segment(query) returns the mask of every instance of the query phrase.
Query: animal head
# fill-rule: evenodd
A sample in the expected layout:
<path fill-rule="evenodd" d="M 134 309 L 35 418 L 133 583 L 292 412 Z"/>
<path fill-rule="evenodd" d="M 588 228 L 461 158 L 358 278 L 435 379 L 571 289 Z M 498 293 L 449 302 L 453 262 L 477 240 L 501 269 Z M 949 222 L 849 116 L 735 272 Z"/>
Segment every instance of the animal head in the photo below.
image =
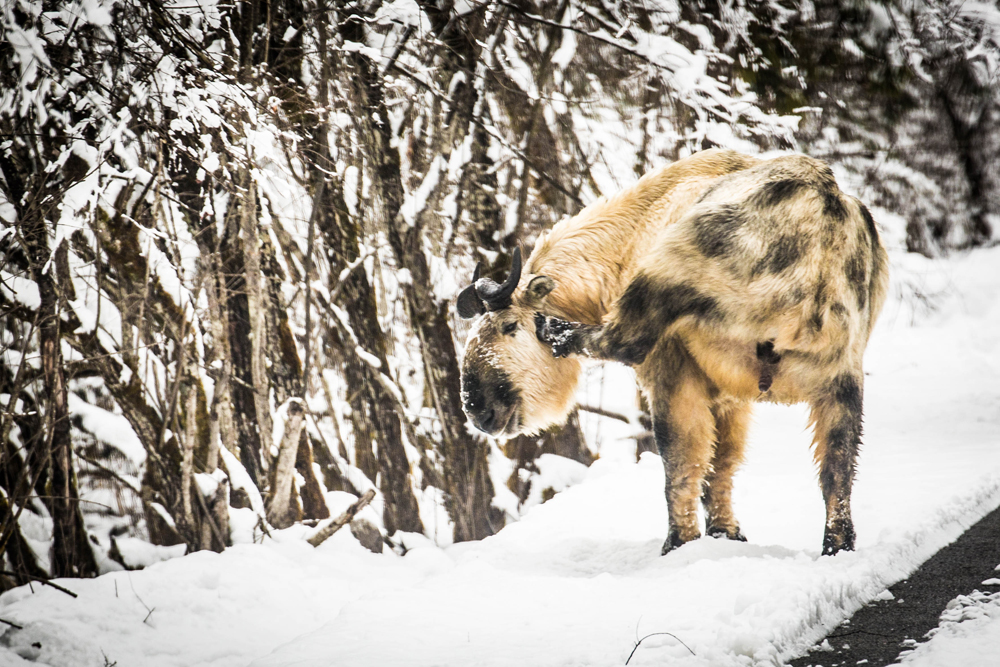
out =
<path fill-rule="evenodd" d="M 460 293 L 456 303 L 458 314 L 465 319 L 477 318 L 467 340 L 462 372 L 462 390 L 463 408 L 478 429 L 492 435 L 512 435 L 537 432 L 550 425 L 564 421 L 572 406 L 574 392 L 580 372 L 580 362 L 573 358 L 554 358 L 549 347 L 536 339 L 534 314 L 544 309 L 546 299 L 557 284 L 550 277 L 538 275 L 522 275 L 520 250 L 515 248 L 510 274 L 502 285 L 480 275 L 481 265 L 476 268 L 472 284 Z"/>

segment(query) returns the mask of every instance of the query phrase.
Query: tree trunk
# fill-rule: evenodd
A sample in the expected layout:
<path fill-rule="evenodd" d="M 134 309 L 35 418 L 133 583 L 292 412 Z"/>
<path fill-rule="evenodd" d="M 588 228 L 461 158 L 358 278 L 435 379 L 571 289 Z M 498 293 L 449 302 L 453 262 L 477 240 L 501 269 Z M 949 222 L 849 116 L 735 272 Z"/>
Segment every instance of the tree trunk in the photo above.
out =
<path fill-rule="evenodd" d="M 259 461 L 266 472 L 272 453 L 272 424 L 269 399 L 270 385 L 266 369 L 265 347 L 267 339 L 264 296 L 262 285 L 260 251 L 257 214 L 257 189 L 255 181 L 247 170 L 244 175 L 247 194 L 240 211 L 241 228 L 243 239 L 246 290 L 249 321 L 250 353 L 250 366 L 252 385 L 252 392 L 257 419 L 260 452 Z"/>
<path fill-rule="evenodd" d="M 251 338 L 251 320 L 246 292 L 245 269 L 242 250 L 237 246 L 236 229 L 229 229 L 220 246 L 223 261 L 224 273 L 228 278 L 225 287 L 227 298 L 230 349 L 232 357 L 232 381 L 231 388 L 233 407 L 233 418 L 239 446 L 240 460 L 254 484 L 259 488 L 263 486 L 261 458 L 262 454 L 261 442 L 251 366 L 253 353 Z"/>
<path fill-rule="evenodd" d="M 967 231 L 968 245 L 980 246 L 992 240 L 993 232 L 991 218 L 1000 218 L 1000 176 L 997 172 L 996 161 L 996 145 L 990 124 L 996 114 L 988 90 L 977 91 L 973 76 L 963 71 L 949 78 L 939 89 L 938 95 L 952 131 L 955 147 L 969 191 L 970 220 Z M 953 70 L 965 70 L 965 63 L 954 66 Z"/>
<path fill-rule="evenodd" d="M 227 300 L 225 292 L 225 280 L 221 273 L 215 249 L 207 253 L 202 248 L 202 254 L 208 256 L 210 267 L 205 281 L 209 312 L 209 320 L 212 337 L 212 358 L 217 367 L 213 368 L 215 385 L 209 414 L 211 431 L 209 455 L 207 459 L 207 467 L 210 472 L 218 466 L 218 446 L 223 446 L 232 454 L 239 456 L 233 417 L 232 394 L 231 389 L 232 357 L 229 342 L 228 310 L 224 306 Z"/>
<path fill-rule="evenodd" d="M 339 353 L 341 369 L 348 391 L 355 450 L 356 464 L 370 479 L 377 481 L 386 500 L 383 512 L 385 528 L 390 534 L 396 531 L 424 532 L 412 486 L 409 462 L 402 442 L 403 430 L 395 396 L 389 393 L 376 374 L 388 369 L 388 348 L 385 336 L 379 325 L 375 294 L 363 269 L 350 272 L 340 290 L 340 303 L 329 305 L 342 307 L 355 334 L 366 354 L 374 357 L 379 368 L 373 368 L 334 325 L 326 329 L 328 340 Z M 359 258 L 362 233 L 359 221 L 349 214 L 340 189 L 330 175 L 336 172 L 329 155 L 329 132 L 326 119 L 313 115 L 301 117 L 303 138 L 300 144 L 309 170 L 316 229 L 324 240 L 332 283 L 338 282 L 338 267 L 343 267 Z M 329 55 L 325 55 L 318 82 L 320 103 L 325 106 L 330 98 L 330 79 Z M 320 53 L 327 54 L 327 24 L 319 20 L 318 25 Z M 326 12 L 325 3 L 320 3 L 319 12 Z M 337 284 L 331 284 L 331 290 L 337 289 Z"/>
<path fill-rule="evenodd" d="M 384 103 L 382 84 L 377 65 L 363 54 L 355 53 L 351 56 L 356 74 L 354 91 L 360 108 L 366 156 L 373 164 L 373 183 L 397 265 L 408 269 L 413 279 L 402 286 L 411 326 L 418 335 L 425 372 L 425 380 L 430 388 L 434 407 L 441 421 L 443 433 L 441 446 L 447 508 L 454 523 L 454 540 L 459 541 L 483 538 L 496 532 L 503 524 L 501 513 L 491 506 L 493 491 L 487 464 L 488 444 L 471 436 L 466 430 L 460 395 L 460 372 L 448 318 L 448 303 L 438 303 L 434 297 L 430 272 L 423 249 L 422 228 L 418 221 L 408 228 L 399 216 L 403 195 L 399 152 L 391 147 L 391 126 Z M 350 24 L 345 22 L 345 29 L 349 32 Z"/>
<path fill-rule="evenodd" d="M 389 393 L 375 375 L 379 371 L 373 368 L 358 355 L 349 340 L 344 340 L 337 328 L 330 328 L 328 332 L 329 339 L 340 351 L 342 373 L 349 392 L 350 418 L 354 437 L 356 464 L 371 480 L 379 480 L 379 487 L 386 499 L 383 515 L 386 530 L 390 534 L 396 531 L 424 532 L 411 482 L 409 464 L 402 442 L 403 430 L 395 406 L 397 399 Z M 367 353 L 373 355 L 382 369 L 388 368 L 385 338 L 378 324 L 374 293 L 364 271 L 355 271 L 349 276 L 341 292 L 341 300 L 351 326 L 360 341 L 364 341 Z M 344 206 L 340 209 L 324 206 L 326 213 L 319 215 L 318 228 L 326 238 L 331 249 L 331 266 L 343 265 L 357 257 L 358 250 L 355 244 L 353 255 L 346 254 L 349 248 L 335 254 L 331 248 L 342 248 L 357 237 L 357 229 L 352 227 Z"/>
<path fill-rule="evenodd" d="M 562 456 L 589 466 L 596 459 L 585 443 L 580 423 L 578 410 L 574 410 L 563 425 L 551 427 L 539 436 L 520 435 L 505 442 L 503 446 L 504 454 L 514 462 L 514 469 L 508 479 L 507 487 L 518 496 L 519 502 L 523 503 L 531 493 L 531 480 L 522 476 L 521 470 L 537 474 L 538 468 L 536 462 L 539 456 L 547 453 Z"/>
<path fill-rule="evenodd" d="M 299 448 L 300 437 L 304 426 L 305 412 L 300 401 L 294 400 L 288 403 L 283 432 L 278 455 L 273 465 L 267 516 L 269 522 L 276 528 L 286 528 L 301 518 L 302 513 L 294 487 L 295 463 Z"/>
<path fill-rule="evenodd" d="M 27 498 L 31 493 L 32 470 L 28 467 L 15 450 L 12 442 L 0 441 L 0 487 L 5 492 L 0 494 L 0 552 L 6 558 L 12 571 L 18 576 L 12 580 L 0 574 L 0 591 L 4 591 L 27 582 L 29 577 L 44 577 L 46 573 L 38 566 L 35 556 L 22 534 L 16 518 L 17 506 L 28 502 Z"/>
<path fill-rule="evenodd" d="M 54 262 L 46 272 L 45 265 L 50 262 L 48 231 L 43 220 L 39 219 L 35 224 L 24 224 L 31 260 L 31 272 L 39 290 L 39 332 L 40 352 L 47 406 L 46 420 L 48 433 L 47 442 L 51 471 L 49 507 L 53 523 L 53 544 L 50 571 L 51 576 L 96 576 L 97 568 L 79 509 L 79 498 L 76 487 L 68 406 L 68 396 L 60 338 L 60 308 L 59 289 L 53 277 L 55 270 Z"/>
<path fill-rule="evenodd" d="M 321 486 L 315 473 L 312 442 L 311 444 L 307 429 L 303 428 L 300 437 L 296 462 L 296 469 L 305 481 L 300 491 L 300 497 L 302 508 L 302 513 L 305 518 L 321 520 L 329 517 L 330 515 Z M 334 470 L 339 471 L 334 463 Z"/>
<path fill-rule="evenodd" d="M 261 268 L 263 279 L 262 296 L 265 302 L 265 311 L 268 357 L 267 376 L 273 389 L 276 404 L 280 405 L 292 398 L 300 398 L 305 406 L 306 394 L 306 380 L 288 317 L 288 311 L 282 300 L 281 286 L 287 279 L 276 257 L 277 250 L 267 233 L 260 236 L 261 242 Z M 329 514 L 321 488 L 312 465 L 313 455 L 311 443 L 306 434 L 305 417 L 296 448 L 295 468 L 304 479 L 304 484 L 301 490 L 292 484 L 290 506 L 301 507 L 300 518 L 317 519 L 328 518 Z"/>

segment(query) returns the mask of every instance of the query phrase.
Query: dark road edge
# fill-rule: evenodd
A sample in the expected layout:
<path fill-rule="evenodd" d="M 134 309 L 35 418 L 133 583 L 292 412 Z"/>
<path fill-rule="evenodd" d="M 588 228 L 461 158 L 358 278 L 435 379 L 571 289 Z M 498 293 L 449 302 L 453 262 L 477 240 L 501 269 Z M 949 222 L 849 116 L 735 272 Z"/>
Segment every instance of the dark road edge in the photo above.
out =
<path fill-rule="evenodd" d="M 995 569 L 1000 562 L 1000 506 L 971 527 L 952 543 L 936 553 L 907 578 L 890 587 L 891 599 L 873 601 L 860 609 L 848 620 L 832 630 L 826 637 L 833 650 L 818 649 L 818 643 L 806 655 L 784 663 L 789 667 L 853 667 L 864 660 L 863 667 L 880 667 L 897 662 L 900 653 L 922 641 L 926 633 L 939 625 L 939 619 L 947 604 L 959 595 L 967 595 L 976 589 L 987 591 L 996 588 L 982 585 L 984 580 L 997 576 Z"/>

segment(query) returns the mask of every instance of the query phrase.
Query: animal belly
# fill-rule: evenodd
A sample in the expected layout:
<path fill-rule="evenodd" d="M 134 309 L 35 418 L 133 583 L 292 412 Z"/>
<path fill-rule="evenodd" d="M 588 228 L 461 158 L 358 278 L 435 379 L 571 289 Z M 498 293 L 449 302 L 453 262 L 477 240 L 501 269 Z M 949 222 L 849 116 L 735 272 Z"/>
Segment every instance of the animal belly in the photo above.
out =
<path fill-rule="evenodd" d="M 757 399 L 762 394 L 761 381 L 767 370 L 771 370 L 771 382 L 779 368 L 769 368 L 770 364 L 764 364 L 757 356 L 756 346 L 732 338 L 706 335 L 703 331 L 684 337 L 686 347 L 699 366 L 721 393 L 742 399 Z"/>

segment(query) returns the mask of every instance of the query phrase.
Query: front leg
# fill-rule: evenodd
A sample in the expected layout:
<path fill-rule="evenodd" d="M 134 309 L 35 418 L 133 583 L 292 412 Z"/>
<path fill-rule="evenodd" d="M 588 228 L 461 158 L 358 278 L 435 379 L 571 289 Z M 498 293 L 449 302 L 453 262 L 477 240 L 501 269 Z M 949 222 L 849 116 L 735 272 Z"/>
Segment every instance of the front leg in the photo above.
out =
<path fill-rule="evenodd" d="M 738 401 L 717 402 L 711 410 L 715 421 L 715 445 L 709 470 L 706 476 L 702 499 L 706 516 L 706 534 L 713 536 L 722 536 L 732 540 L 746 541 L 733 512 L 731 500 L 733 477 L 742 460 L 750 422 L 751 410 L 749 403 Z"/>
<path fill-rule="evenodd" d="M 555 357 L 565 357 L 571 354 L 579 354 L 597 359 L 615 361 L 630 365 L 642 364 L 663 330 L 652 325 L 639 322 L 630 322 L 624 325 L 619 321 L 611 321 L 604 325 L 591 325 L 568 321 L 558 317 L 548 316 L 536 313 L 536 336 L 540 341 L 549 345 Z M 632 333 L 624 335 L 625 330 Z"/>
<path fill-rule="evenodd" d="M 697 522 L 697 510 L 712 457 L 715 420 L 711 410 L 712 390 L 708 379 L 676 338 L 666 339 L 642 369 L 644 385 L 651 388 L 654 435 L 665 470 L 665 492 L 669 516 L 668 534 L 661 553 L 665 554 L 687 542 L 698 538 L 701 534 Z M 733 522 L 725 527 L 734 529 L 734 539 L 739 539 L 739 527 Z"/>
<path fill-rule="evenodd" d="M 633 280 L 611 310 L 603 325 L 589 325 L 567 321 L 560 318 L 536 314 L 536 333 L 539 339 L 552 347 L 554 355 L 584 354 L 599 359 L 616 361 L 635 366 L 642 364 L 660 339 L 680 318 L 691 317 L 706 321 L 714 321 L 721 317 L 721 311 L 715 299 L 689 285 L 681 284 L 662 284 L 656 279 L 640 273 Z"/>
<path fill-rule="evenodd" d="M 583 354 L 590 357 L 594 340 L 600 337 L 600 331 L 604 327 L 572 322 L 553 316 L 545 316 L 540 313 L 535 313 L 536 334 L 537 338 L 551 347 L 553 356 L 558 357 L 565 357 L 571 354 Z"/>

